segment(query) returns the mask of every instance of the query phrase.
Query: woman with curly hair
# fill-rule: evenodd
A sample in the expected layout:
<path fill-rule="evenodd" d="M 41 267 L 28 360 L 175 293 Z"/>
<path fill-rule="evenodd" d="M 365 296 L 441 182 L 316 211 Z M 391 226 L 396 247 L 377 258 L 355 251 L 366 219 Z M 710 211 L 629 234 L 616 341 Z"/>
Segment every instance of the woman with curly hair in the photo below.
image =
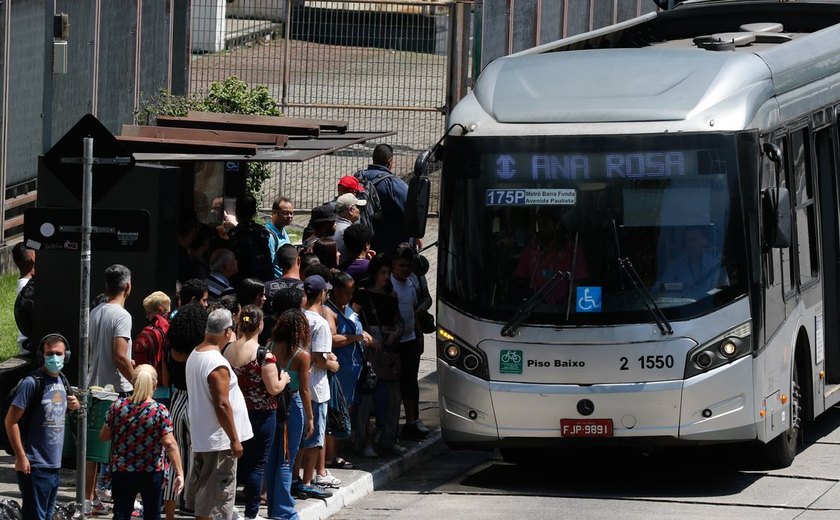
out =
<path fill-rule="evenodd" d="M 208 314 L 203 305 L 199 301 L 182 306 L 171 320 L 167 335 L 168 345 L 164 355 L 169 371 L 170 382 L 172 386 L 171 408 L 170 413 L 176 439 L 181 455 L 184 474 L 188 475 L 192 464 L 192 454 L 188 412 L 188 399 L 185 370 L 187 358 L 194 348 L 203 341 L 204 337 Z M 169 478 L 164 489 L 164 509 L 167 520 L 173 520 L 178 499 L 173 478 Z M 184 495 L 186 509 L 194 510 L 194 498 L 188 486 Z"/>
<path fill-rule="evenodd" d="M 269 454 L 267 469 L 268 513 L 270 518 L 297 518 L 291 491 L 293 483 L 293 468 L 298 449 L 303 437 L 309 438 L 315 429 L 310 398 L 309 380 L 310 358 L 308 348 L 311 340 L 308 320 L 299 308 L 293 308 L 285 311 L 279 316 L 271 337 L 273 351 L 277 358 L 277 365 L 288 373 L 290 377 L 289 387 L 292 393 L 287 413 L 278 409 L 278 416 L 286 415 L 285 421 L 281 421 L 279 416 L 273 444 Z"/>

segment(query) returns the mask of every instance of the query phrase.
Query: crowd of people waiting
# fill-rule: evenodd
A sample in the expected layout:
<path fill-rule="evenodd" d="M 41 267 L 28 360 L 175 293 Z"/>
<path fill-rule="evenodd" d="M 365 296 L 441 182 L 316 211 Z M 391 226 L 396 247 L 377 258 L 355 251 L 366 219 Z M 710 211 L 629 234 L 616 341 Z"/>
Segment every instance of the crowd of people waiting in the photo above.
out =
<path fill-rule="evenodd" d="M 406 441 L 420 441 L 430 432 L 419 418 L 418 370 L 424 342 L 421 323 L 432 303 L 424 277 L 429 265 L 401 229 L 407 185 L 391 172 L 394 151 L 386 144 L 375 148 L 372 163 L 366 170 L 339 180 L 336 199 L 313 209 L 301 244 L 292 244 L 287 230 L 294 215 L 293 200 L 284 196 L 274 201 L 266 224 L 256 222 L 256 201 L 248 194 L 237 199 L 235 220 L 211 230 L 194 219 L 185 219 L 179 232 L 179 282 L 174 301 L 158 290 L 142 300 L 148 323 L 133 339 L 131 317 L 124 307 L 131 295 L 131 272 L 118 263 L 105 270 L 105 294 L 90 315 L 90 358 L 88 386 L 111 389 L 119 396 L 108 411 L 99 438 L 112 443 L 107 465 L 88 461 L 84 508 L 88 516 L 109 512 L 100 495 L 110 494 L 115 519 L 174 517 L 177 507 L 200 518 L 238 518 L 234 503 L 238 487 L 243 488 L 244 518 L 259 518 L 260 503 L 266 503 L 269 518 L 297 518 L 294 499 L 327 498 L 341 482 L 329 469 L 354 467 L 346 456 L 378 457 L 404 454 Z M 54 446 L 63 435 L 63 413 L 80 405 L 59 376 L 69 348 L 68 341 L 58 334 L 45 337 L 36 354 L 46 362 L 38 375 L 26 379 L 4 422 L 15 453 L 15 463 L 27 518 L 51 518 L 57 492 L 61 453 Z M 352 419 L 352 438 L 328 430 L 328 414 L 338 393 L 343 394 Z M 25 425 L 21 419 L 34 392 L 60 407 L 38 411 Z M 31 429 L 40 420 L 42 435 L 25 435 L 24 426 Z M 399 428 L 401 402 L 406 422 Z"/>

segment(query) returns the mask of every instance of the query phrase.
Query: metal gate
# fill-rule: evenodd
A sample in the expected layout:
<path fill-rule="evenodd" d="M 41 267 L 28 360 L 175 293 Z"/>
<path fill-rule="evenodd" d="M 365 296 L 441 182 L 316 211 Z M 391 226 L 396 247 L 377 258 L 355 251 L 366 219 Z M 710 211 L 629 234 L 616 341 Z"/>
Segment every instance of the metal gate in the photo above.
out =
<path fill-rule="evenodd" d="M 398 132 L 386 141 L 394 147 L 396 159 L 395 173 L 402 176 L 410 175 L 417 153 L 434 143 L 444 131 L 448 77 L 448 57 L 452 4 L 431 2 L 360 0 L 353 1 L 311 0 L 293 2 L 288 10 L 274 2 L 236 0 L 229 4 L 223 20 L 215 12 L 204 15 L 194 7 L 203 0 L 194 3 L 192 39 L 191 93 L 206 89 L 210 83 L 235 75 L 252 85 L 265 84 L 280 103 L 284 114 L 293 117 L 347 120 L 353 130 Z M 285 164 L 264 187 L 263 200 L 266 205 L 280 194 L 292 197 L 297 208 L 310 208 L 334 198 L 338 179 L 368 165 L 375 141 L 301 164 Z"/>

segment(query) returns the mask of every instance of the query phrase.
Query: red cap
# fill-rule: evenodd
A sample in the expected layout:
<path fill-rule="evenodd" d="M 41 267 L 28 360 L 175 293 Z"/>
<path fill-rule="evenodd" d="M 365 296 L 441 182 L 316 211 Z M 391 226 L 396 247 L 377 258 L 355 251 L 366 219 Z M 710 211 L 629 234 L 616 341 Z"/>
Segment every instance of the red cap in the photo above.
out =
<path fill-rule="evenodd" d="M 364 188 L 359 182 L 357 178 L 353 176 L 344 176 L 339 180 L 338 185 L 353 191 L 354 192 L 365 192 Z"/>

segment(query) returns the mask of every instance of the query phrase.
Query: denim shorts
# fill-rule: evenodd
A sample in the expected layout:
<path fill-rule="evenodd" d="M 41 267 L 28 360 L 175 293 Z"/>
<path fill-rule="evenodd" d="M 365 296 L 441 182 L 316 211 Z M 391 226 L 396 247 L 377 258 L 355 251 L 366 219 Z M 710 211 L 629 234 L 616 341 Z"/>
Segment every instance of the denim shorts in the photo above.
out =
<path fill-rule="evenodd" d="M 312 436 L 308 438 L 304 437 L 302 441 L 302 448 L 307 449 L 309 448 L 324 447 L 325 441 L 326 418 L 327 414 L 328 402 L 318 403 L 312 401 L 311 403 L 314 422 L 314 428 Z"/>

